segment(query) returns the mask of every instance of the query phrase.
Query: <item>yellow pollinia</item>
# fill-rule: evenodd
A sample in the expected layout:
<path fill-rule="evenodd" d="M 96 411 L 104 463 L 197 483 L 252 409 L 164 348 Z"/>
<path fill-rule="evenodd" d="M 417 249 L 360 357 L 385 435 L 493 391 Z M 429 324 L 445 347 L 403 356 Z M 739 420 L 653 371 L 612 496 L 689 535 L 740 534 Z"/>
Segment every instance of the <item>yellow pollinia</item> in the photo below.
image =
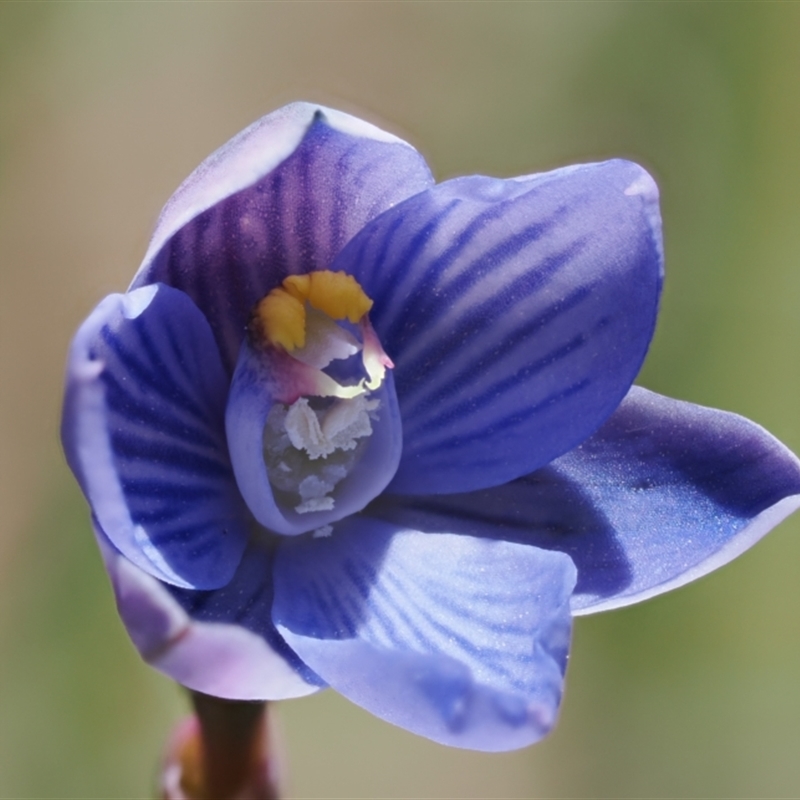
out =
<path fill-rule="evenodd" d="M 374 304 L 353 277 L 343 272 L 321 271 L 287 277 L 280 286 L 269 292 L 255 307 L 251 324 L 255 326 L 266 342 L 273 346 L 280 346 L 290 352 L 305 345 L 306 337 L 306 303 L 335 320 L 347 320 L 354 324 L 359 322 Z"/>

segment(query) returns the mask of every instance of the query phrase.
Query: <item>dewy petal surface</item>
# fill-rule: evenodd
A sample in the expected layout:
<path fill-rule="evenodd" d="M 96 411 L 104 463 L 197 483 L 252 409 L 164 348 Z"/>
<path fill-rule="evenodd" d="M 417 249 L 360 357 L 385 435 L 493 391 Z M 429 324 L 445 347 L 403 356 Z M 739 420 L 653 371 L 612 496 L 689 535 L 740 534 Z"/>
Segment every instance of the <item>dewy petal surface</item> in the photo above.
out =
<path fill-rule="evenodd" d="M 208 589 L 224 585 L 233 576 L 249 536 L 246 510 L 237 490 L 225 443 L 224 418 L 227 382 L 208 323 L 186 295 L 169 287 L 156 284 L 127 294 L 108 296 L 77 331 L 70 353 L 61 433 L 68 461 L 79 480 L 102 529 L 118 549 L 137 566 L 162 580 L 187 587 Z"/>
<path fill-rule="evenodd" d="M 187 292 L 211 323 L 226 369 L 233 371 L 247 318 L 254 304 L 289 274 L 328 268 L 336 254 L 364 224 L 391 206 L 433 185 L 432 176 L 422 157 L 407 143 L 347 114 L 299 102 L 260 119 L 207 159 L 182 185 L 164 209 L 146 257 L 133 283 L 134 287 L 159 281 Z"/>
<path fill-rule="evenodd" d="M 663 265 L 657 189 L 648 174 L 634 163 L 614 161 L 575 167 L 525 179 L 508 180 L 474 177 L 452 180 L 416 196 L 378 217 L 350 242 L 331 268 L 351 272 L 375 302 L 370 316 L 387 353 L 395 362 L 394 374 L 404 429 L 403 458 L 390 491 L 415 494 L 466 491 L 504 483 L 542 466 L 581 442 L 610 415 L 631 385 L 647 350 L 655 324 Z"/>
<path fill-rule="evenodd" d="M 123 557 L 97 526 L 95 534 L 112 583 L 119 612 L 133 642 L 144 659 L 158 669 L 189 688 L 215 696 L 242 700 L 285 699 L 307 695 L 319 690 L 321 683 L 289 649 L 271 625 L 269 610 L 272 597 L 271 558 L 269 551 L 252 547 L 248 549 L 235 576 L 226 588 L 217 591 L 199 592 L 176 589 L 160 582 Z"/>
<path fill-rule="evenodd" d="M 570 633 L 569 597 L 576 577 L 572 561 L 565 555 L 513 543 L 445 534 L 431 535 L 356 516 L 336 525 L 329 539 L 297 538 L 282 542 L 276 554 L 274 620 L 281 634 L 302 659 L 332 687 L 379 717 L 439 742 L 467 748 L 498 751 L 521 747 L 541 739 L 554 724 L 560 699 Z"/>
<path fill-rule="evenodd" d="M 576 596 L 572 602 L 575 613 L 603 611 L 641 601 L 697 579 L 737 557 L 800 506 L 800 460 L 762 427 L 740 416 L 668 398 L 634 387 L 619 409 L 595 436 L 553 465 L 580 484 L 611 521 L 633 571 L 630 586 L 609 596 Z"/>
<path fill-rule="evenodd" d="M 448 531 L 526 543 L 567 553 L 577 565 L 578 579 L 572 602 L 573 613 L 584 614 L 627 605 L 681 586 L 733 560 L 800 505 L 800 461 L 761 427 L 737 415 L 671 399 L 634 387 L 616 412 L 593 437 L 546 468 L 499 487 L 460 495 L 381 498 L 364 512 L 399 525 L 415 526 L 424 531 Z"/>

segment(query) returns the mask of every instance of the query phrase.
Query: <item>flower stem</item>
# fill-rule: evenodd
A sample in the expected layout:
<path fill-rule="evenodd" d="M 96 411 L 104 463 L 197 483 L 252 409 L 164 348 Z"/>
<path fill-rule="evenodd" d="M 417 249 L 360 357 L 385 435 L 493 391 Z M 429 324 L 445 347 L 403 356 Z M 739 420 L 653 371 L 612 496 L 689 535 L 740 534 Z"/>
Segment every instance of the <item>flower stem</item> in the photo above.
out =
<path fill-rule="evenodd" d="M 278 800 L 277 776 L 274 771 L 278 760 L 272 751 L 274 743 L 270 741 L 266 702 L 228 700 L 190 691 L 196 715 L 179 726 L 169 749 L 162 781 L 162 798 L 188 800 Z"/>

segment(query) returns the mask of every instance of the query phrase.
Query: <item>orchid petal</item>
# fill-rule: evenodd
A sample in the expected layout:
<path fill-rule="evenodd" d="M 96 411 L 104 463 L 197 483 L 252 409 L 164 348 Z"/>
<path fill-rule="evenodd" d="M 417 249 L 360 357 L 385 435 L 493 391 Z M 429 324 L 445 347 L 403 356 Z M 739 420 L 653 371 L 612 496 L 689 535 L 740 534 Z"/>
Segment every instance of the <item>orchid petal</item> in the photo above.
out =
<path fill-rule="evenodd" d="M 572 602 L 573 613 L 584 614 L 628 605 L 676 588 L 702 576 L 734 559 L 800 506 L 800 461 L 761 427 L 737 415 L 677 401 L 634 387 L 615 413 L 593 437 L 546 468 L 499 487 L 459 495 L 381 498 L 364 512 L 398 525 L 414 526 L 427 532 L 447 531 L 524 543 L 569 554 L 578 569 L 578 579 Z"/>
<path fill-rule="evenodd" d="M 614 529 L 600 505 L 587 495 L 583 487 L 551 465 L 503 485 L 461 494 L 439 495 L 383 495 L 364 510 L 364 515 L 396 525 L 433 533 L 448 532 L 468 536 L 481 537 L 531 545 L 545 549 L 562 551 L 571 557 L 577 569 L 576 595 L 610 594 L 625 590 L 632 582 L 632 570 Z"/>
<path fill-rule="evenodd" d="M 560 699 L 570 633 L 569 598 L 576 574 L 568 556 L 521 545 L 445 534 L 430 535 L 357 516 L 335 526 L 331 537 L 284 540 L 276 553 L 274 620 L 281 634 L 309 667 L 332 687 L 379 717 L 439 742 L 478 750 L 507 750 L 528 745 L 544 736 L 554 723 Z"/>
<path fill-rule="evenodd" d="M 429 187 L 434 182 L 422 157 L 407 143 L 345 113 L 297 102 L 260 119 L 209 157 L 183 184 L 165 207 L 146 255 L 132 285 L 136 287 L 159 281 L 187 292 L 211 323 L 226 369 L 233 370 L 251 307 L 289 274 L 327 268 L 343 245 L 369 220 L 396 203 Z"/>
<path fill-rule="evenodd" d="M 351 241 L 332 266 L 352 273 L 375 303 L 369 315 L 388 355 L 395 361 L 395 379 L 404 427 L 403 458 L 390 491 L 413 494 L 466 491 L 504 483 L 542 466 L 583 441 L 613 412 L 638 372 L 653 333 L 662 277 L 662 255 L 656 186 L 644 170 L 629 162 L 611 161 L 513 181 L 474 177 L 448 181 L 382 214 Z"/>
<path fill-rule="evenodd" d="M 582 486 L 595 505 L 603 510 L 616 531 L 617 541 L 630 565 L 632 576 L 629 586 L 612 594 L 591 593 L 573 598 L 573 611 L 580 614 L 608 610 L 638 602 L 694 581 L 735 559 L 800 506 L 800 460 L 762 427 L 738 415 L 675 400 L 635 387 L 614 415 L 593 438 L 555 463 L 554 467 Z"/>
<path fill-rule="evenodd" d="M 114 589 L 118 610 L 134 644 L 147 662 L 190 689 L 220 697 L 243 700 L 284 699 L 312 694 L 321 687 L 320 681 L 288 648 L 270 623 L 269 608 L 272 592 L 270 554 L 252 547 L 247 551 L 234 578 L 224 590 L 205 592 L 192 592 L 169 587 L 135 566 L 121 554 L 97 526 L 95 534 Z"/>
<path fill-rule="evenodd" d="M 61 433 L 67 457 L 100 524 L 115 546 L 136 565 L 157 578 L 177 585 L 208 589 L 226 584 L 235 572 L 248 538 L 247 513 L 239 495 L 228 458 L 223 427 L 227 382 L 209 326 L 194 304 L 182 292 L 156 284 L 124 295 L 110 295 L 96 308 L 76 334 L 70 353 Z"/>
<path fill-rule="evenodd" d="M 333 509 L 299 513 L 290 505 L 277 501 L 270 482 L 264 456 L 264 432 L 268 414 L 276 401 L 275 395 L 283 381 L 292 381 L 292 375 L 275 374 L 281 367 L 281 361 L 265 359 L 264 355 L 246 342 L 242 347 L 229 395 L 226 414 L 228 444 L 239 489 L 254 517 L 271 531 L 286 535 L 296 535 L 317 529 L 362 509 L 383 490 L 392 478 L 398 465 L 402 445 L 401 426 L 391 373 L 369 398 L 380 402 L 372 418 L 372 431 L 363 453 L 349 474 L 335 486 Z M 303 380 L 305 366 L 284 355 L 281 360 L 288 363 L 287 371 L 300 370 L 299 382 Z M 310 383 L 304 390 L 314 389 Z"/>

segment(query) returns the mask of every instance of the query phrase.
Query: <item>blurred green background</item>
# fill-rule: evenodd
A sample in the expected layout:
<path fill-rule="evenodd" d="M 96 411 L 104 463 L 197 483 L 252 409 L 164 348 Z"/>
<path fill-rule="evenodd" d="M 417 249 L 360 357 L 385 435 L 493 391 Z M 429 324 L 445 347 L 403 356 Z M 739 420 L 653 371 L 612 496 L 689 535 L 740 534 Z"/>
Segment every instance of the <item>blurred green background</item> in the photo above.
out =
<path fill-rule="evenodd" d="M 148 798 L 160 747 L 187 704 L 173 684 L 141 663 L 116 617 L 110 591 L 89 531 L 86 508 L 62 460 L 57 433 L 63 363 L 70 334 L 103 294 L 125 288 L 142 255 L 161 204 L 202 158 L 249 122 L 289 100 L 305 98 L 372 116 L 422 149 L 439 179 L 476 172 L 507 176 L 620 154 L 638 160 L 654 172 L 662 189 L 668 275 L 659 329 L 640 382 L 656 391 L 746 414 L 800 450 L 800 4 L 758 2 L 493 2 L 0 3 L 0 353 L 2 446 L 0 450 L 0 798 Z M 279 706 L 291 767 L 291 798 L 800 797 L 800 518 L 788 522 L 736 563 L 688 588 L 627 610 L 578 620 L 561 723 L 547 742 L 514 754 L 486 755 L 445 749 L 380 722 L 330 692 Z"/>

